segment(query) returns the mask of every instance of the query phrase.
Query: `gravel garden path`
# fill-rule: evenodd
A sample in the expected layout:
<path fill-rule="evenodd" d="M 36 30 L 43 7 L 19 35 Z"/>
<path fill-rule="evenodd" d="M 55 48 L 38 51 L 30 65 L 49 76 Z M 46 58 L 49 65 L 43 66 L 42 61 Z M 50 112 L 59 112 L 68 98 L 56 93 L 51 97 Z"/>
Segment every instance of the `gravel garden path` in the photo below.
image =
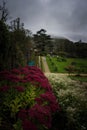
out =
<path fill-rule="evenodd" d="M 42 63 L 44 67 L 44 72 L 46 73 L 50 73 L 50 71 L 48 65 L 46 61 L 46 57 L 42 57 Z"/>

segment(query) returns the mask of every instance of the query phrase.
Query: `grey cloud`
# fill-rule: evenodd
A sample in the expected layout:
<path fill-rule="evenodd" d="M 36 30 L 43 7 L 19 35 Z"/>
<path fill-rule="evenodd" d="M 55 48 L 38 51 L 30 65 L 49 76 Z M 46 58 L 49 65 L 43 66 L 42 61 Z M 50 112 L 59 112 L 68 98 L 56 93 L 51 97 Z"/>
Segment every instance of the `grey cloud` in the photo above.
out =
<path fill-rule="evenodd" d="M 84 35 L 83 34 L 87 35 L 87 16 L 86 18 L 87 12 L 87 2 L 86 0 L 80 1 L 82 0 L 60 0 L 62 1 L 58 0 L 54 0 L 54 4 L 52 0 L 52 3 L 50 3 L 51 13 L 53 17 L 57 22 L 58 23 L 56 24 L 61 26 L 61 30 L 62 32 L 67 34 L 68 37 L 70 32 L 73 36 L 74 38 L 75 36 L 74 34 L 76 34 L 76 37 L 79 39 L 81 36 L 79 36 L 79 34 Z M 86 37 L 87 36 L 83 36 L 83 37 L 83 39 L 87 39 L 85 38 L 84 37 Z M 57 27 L 56 25 L 57 29 L 59 29 L 58 25 Z"/>
<path fill-rule="evenodd" d="M 87 30 L 87 0 L 7 0 L 7 5 L 9 9 L 10 14 L 13 18 L 20 17 L 23 22 L 25 23 L 25 27 L 31 29 L 35 34 L 35 31 L 37 31 L 42 28 L 44 28 L 46 29 L 48 33 L 55 35 L 60 35 L 65 36 L 74 40 L 77 39 L 79 40 L 81 38 L 84 40 L 86 40 Z"/>
<path fill-rule="evenodd" d="M 16 16 L 20 15 L 20 17 L 25 18 L 25 20 L 29 17 L 34 17 L 39 16 L 37 15 L 41 12 L 39 11 L 43 8 L 39 5 L 39 1 L 37 0 L 38 1 L 34 0 L 14 0 L 16 1 L 12 0 L 8 0 L 8 5 L 10 12 Z"/>
<path fill-rule="evenodd" d="M 69 0 L 60 0 L 62 1 L 58 3 L 58 1 L 56 0 L 53 1 L 57 1 L 57 3 L 55 2 L 53 10 L 51 10 L 51 14 L 54 16 L 52 17 L 58 21 L 58 23 L 62 23 L 61 24 L 64 28 L 68 30 L 69 29 L 71 29 L 71 31 L 74 31 L 74 28 L 76 31 L 76 25 L 78 30 L 80 27 L 81 29 L 84 28 L 87 22 L 87 16 L 86 18 L 87 12 L 87 7 L 86 9 L 87 1 L 84 2 L 86 3 L 82 2 L 85 0 L 82 1 L 78 0 L 73 0 L 73 2 L 72 2 Z"/>

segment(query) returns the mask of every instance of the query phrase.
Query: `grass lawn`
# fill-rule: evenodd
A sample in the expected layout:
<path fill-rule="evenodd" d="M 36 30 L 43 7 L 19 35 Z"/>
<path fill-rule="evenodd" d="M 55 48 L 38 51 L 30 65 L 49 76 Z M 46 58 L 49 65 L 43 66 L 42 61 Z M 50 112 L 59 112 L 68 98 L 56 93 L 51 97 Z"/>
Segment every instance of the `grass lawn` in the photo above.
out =
<path fill-rule="evenodd" d="M 63 73 L 67 73 L 67 72 L 65 68 L 69 66 L 70 65 L 74 65 L 75 67 L 75 69 L 79 69 L 79 73 L 87 73 L 87 59 L 75 58 L 69 58 L 63 59 L 65 58 L 61 59 L 61 58 L 46 56 L 48 57 L 46 57 L 49 68 L 51 72 Z"/>
<path fill-rule="evenodd" d="M 69 76 L 70 78 L 74 80 L 83 82 L 87 82 L 87 76 Z"/>

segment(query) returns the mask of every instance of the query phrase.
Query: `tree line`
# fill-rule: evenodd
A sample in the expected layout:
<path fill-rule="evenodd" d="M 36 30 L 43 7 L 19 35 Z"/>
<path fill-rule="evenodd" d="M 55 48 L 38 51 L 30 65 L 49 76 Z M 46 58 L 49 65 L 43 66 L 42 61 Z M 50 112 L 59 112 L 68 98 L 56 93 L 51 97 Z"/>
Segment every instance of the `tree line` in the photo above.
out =
<path fill-rule="evenodd" d="M 12 24 L 8 25 L 6 23 L 8 16 L 8 9 L 6 8 L 6 4 L 3 0 L 3 3 L 1 7 L 0 5 L 0 15 L 1 13 L 0 18 L 0 70 L 16 68 L 20 66 L 25 66 L 27 64 L 29 57 L 29 51 L 31 50 L 27 49 L 32 47 L 32 39 L 30 30 L 28 30 L 24 29 L 23 23 L 21 23 L 20 18 L 16 18 L 15 20 L 11 21 L 11 23 Z"/>
<path fill-rule="evenodd" d="M 46 30 L 42 29 L 40 31 L 36 31 L 38 32 L 34 35 L 34 41 L 35 45 L 38 50 L 40 55 L 46 55 L 48 54 L 53 55 L 57 55 L 69 57 L 73 57 L 77 58 L 75 57 L 82 58 L 86 58 L 87 56 L 87 43 L 82 42 L 81 40 L 77 42 L 74 42 L 64 38 L 59 38 L 55 37 L 57 38 L 52 38 L 50 35 L 46 34 Z"/>
<path fill-rule="evenodd" d="M 54 46 L 53 50 L 55 50 L 52 52 L 58 55 L 69 57 L 82 58 L 87 58 L 87 43 L 82 42 L 81 40 L 77 42 L 73 42 L 67 39 L 61 39 L 55 38 L 54 40 L 54 44 L 53 42 Z"/>

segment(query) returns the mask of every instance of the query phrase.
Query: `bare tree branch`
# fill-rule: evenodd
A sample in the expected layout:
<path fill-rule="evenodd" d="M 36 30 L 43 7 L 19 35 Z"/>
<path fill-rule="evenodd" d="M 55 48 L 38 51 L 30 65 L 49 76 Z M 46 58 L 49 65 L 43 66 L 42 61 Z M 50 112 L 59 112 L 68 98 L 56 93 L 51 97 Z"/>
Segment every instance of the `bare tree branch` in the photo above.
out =
<path fill-rule="evenodd" d="M 1 6 L 0 4 L 0 13 L 1 17 L 0 15 L 0 20 L 4 21 L 4 23 L 7 19 L 9 14 L 7 7 L 6 9 L 6 2 L 4 0 Z"/>

